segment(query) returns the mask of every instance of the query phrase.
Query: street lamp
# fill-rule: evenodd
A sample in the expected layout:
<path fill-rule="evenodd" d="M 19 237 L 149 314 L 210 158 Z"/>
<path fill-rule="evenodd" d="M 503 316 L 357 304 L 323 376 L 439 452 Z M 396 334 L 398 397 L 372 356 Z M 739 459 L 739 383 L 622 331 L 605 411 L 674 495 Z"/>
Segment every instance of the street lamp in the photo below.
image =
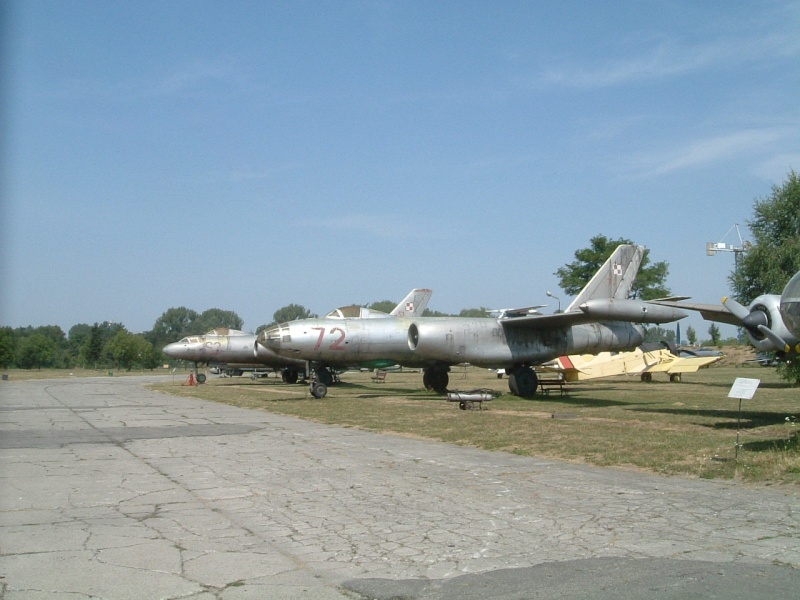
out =
<path fill-rule="evenodd" d="M 547 291 L 546 294 L 549 297 L 557 300 L 558 304 L 558 307 L 557 312 L 560 313 L 561 311 L 560 299 L 553 294 L 549 291 Z"/>

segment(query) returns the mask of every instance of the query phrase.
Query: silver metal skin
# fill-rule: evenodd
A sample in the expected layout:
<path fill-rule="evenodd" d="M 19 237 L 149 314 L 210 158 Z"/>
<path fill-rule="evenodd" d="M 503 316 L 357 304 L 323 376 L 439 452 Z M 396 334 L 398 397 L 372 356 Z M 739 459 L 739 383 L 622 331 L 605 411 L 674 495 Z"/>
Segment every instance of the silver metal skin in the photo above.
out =
<path fill-rule="evenodd" d="M 285 381 L 296 382 L 300 373 L 304 373 L 306 365 L 304 361 L 281 356 L 262 346 L 256 344 L 256 335 L 226 328 L 219 328 L 198 336 L 188 336 L 163 348 L 164 353 L 173 358 L 194 362 L 196 367 L 201 364 L 223 368 L 230 374 L 240 374 L 245 370 L 251 370 L 261 368 L 269 368 L 281 370 Z"/>
<path fill-rule="evenodd" d="M 513 393 L 528 397 L 535 393 L 536 375 L 530 367 L 562 355 L 632 349 L 643 342 L 643 331 L 636 323 L 674 321 L 687 315 L 678 309 L 627 299 L 644 252 L 642 247 L 625 245 L 619 247 L 566 310 L 552 315 L 530 314 L 529 310 L 506 310 L 497 318 L 422 317 L 375 320 L 351 318 L 306 319 L 281 324 L 260 334 L 257 342 L 284 356 L 304 359 L 330 366 L 385 360 L 405 366 L 426 368 L 423 379 L 426 388 L 446 394 L 450 366 L 461 363 L 493 368 L 504 368 L 510 374 L 509 385 Z"/>

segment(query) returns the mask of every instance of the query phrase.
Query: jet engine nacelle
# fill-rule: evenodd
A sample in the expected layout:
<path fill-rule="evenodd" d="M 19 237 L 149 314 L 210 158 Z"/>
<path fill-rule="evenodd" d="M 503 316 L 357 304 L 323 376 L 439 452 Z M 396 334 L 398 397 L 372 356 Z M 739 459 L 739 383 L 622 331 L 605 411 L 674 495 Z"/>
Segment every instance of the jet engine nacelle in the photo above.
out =
<path fill-rule="evenodd" d="M 408 348 L 420 363 L 446 362 L 452 364 L 468 362 L 478 366 L 487 365 L 510 364 L 512 360 L 512 353 L 503 335 L 503 330 L 496 320 L 488 319 L 477 320 L 463 319 L 463 325 L 453 326 L 451 319 L 439 323 L 435 320 L 414 322 L 409 325 L 407 334 Z M 481 327 L 479 321 L 491 322 L 491 326 Z"/>
<path fill-rule="evenodd" d="M 598 321 L 623 321 L 637 323 L 664 323 L 676 321 L 685 317 L 687 313 L 675 307 L 652 304 L 643 301 L 628 299 L 612 299 L 595 299 L 589 300 L 578 307 L 586 316 Z"/>

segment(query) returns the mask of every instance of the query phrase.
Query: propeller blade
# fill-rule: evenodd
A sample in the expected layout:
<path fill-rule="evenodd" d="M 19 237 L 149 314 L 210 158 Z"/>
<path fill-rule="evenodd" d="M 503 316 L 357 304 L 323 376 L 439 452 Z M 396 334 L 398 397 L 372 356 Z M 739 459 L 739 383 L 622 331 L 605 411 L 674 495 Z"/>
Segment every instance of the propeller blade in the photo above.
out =
<path fill-rule="evenodd" d="M 748 309 L 744 306 L 733 299 L 725 296 L 722 300 L 722 303 L 731 313 L 742 321 L 744 321 L 750 313 Z"/>
<path fill-rule="evenodd" d="M 765 325 L 758 325 L 758 330 L 766 336 L 776 347 L 778 351 L 789 352 L 790 350 L 790 345 L 784 341 L 784 340 Z"/>

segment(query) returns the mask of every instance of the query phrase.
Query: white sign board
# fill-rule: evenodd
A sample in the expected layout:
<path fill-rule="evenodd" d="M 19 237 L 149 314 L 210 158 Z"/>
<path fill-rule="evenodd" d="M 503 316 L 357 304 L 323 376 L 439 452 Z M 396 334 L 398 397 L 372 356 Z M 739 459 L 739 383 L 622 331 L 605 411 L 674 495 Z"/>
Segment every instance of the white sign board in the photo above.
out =
<path fill-rule="evenodd" d="M 729 398 L 746 399 L 752 399 L 760 383 L 760 379 L 736 378 L 728 395 Z"/>

